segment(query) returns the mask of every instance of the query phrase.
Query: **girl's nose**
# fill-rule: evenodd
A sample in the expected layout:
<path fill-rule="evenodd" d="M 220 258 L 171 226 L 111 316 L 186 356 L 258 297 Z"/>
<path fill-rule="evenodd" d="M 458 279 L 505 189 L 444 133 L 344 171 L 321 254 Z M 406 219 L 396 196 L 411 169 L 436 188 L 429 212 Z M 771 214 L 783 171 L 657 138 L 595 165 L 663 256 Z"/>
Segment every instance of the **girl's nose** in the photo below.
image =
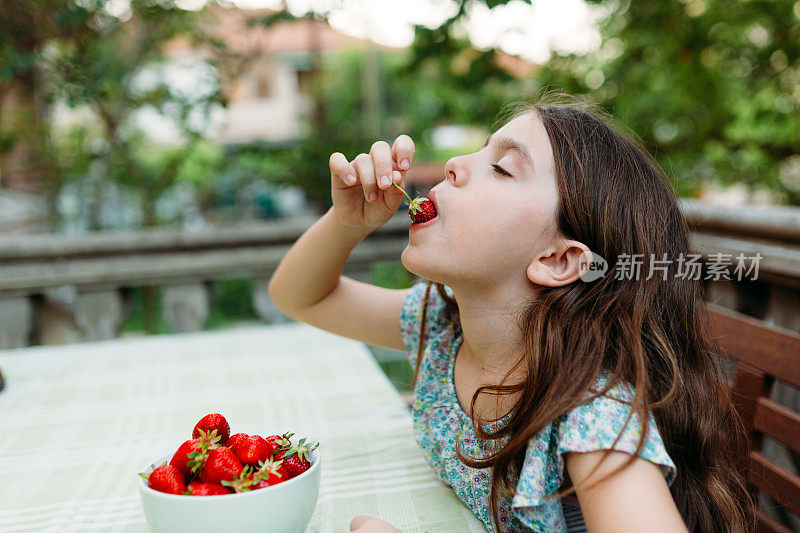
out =
<path fill-rule="evenodd" d="M 446 179 L 454 185 L 464 185 L 464 176 L 463 169 L 461 166 L 460 160 L 461 156 L 457 156 L 449 159 L 445 165 L 445 169 Z"/>

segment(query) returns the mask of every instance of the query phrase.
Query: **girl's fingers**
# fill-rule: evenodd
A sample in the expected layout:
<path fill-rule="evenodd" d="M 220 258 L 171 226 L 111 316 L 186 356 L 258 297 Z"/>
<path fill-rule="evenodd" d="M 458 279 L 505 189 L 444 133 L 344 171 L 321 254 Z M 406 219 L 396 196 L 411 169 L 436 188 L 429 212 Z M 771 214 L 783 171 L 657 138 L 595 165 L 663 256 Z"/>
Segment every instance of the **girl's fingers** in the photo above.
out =
<path fill-rule="evenodd" d="M 391 154 L 394 161 L 402 173 L 408 170 L 413 162 L 413 158 L 415 151 L 415 145 L 412 139 L 407 135 L 403 134 L 398 136 L 393 144 Z"/>
<path fill-rule="evenodd" d="M 338 185 L 343 184 L 348 187 L 356 184 L 357 180 L 355 171 L 343 154 L 339 152 L 336 152 L 331 155 L 329 162 L 333 181 L 335 182 L 334 185 Z"/>
<path fill-rule="evenodd" d="M 392 156 L 390 146 L 384 141 L 376 141 L 371 148 L 370 155 L 372 158 L 374 166 L 374 174 L 377 179 L 377 186 L 381 189 L 385 190 L 391 187 L 393 177 Z"/>
<path fill-rule="evenodd" d="M 362 153 L 354 159 L 352 164 L 356 171 L 356 173 L 361 182 L 363 189 L 366 201 L 372 203 L 377 200 L 377 187 L 374 167 L 372 157 L 366 154 Z"/>

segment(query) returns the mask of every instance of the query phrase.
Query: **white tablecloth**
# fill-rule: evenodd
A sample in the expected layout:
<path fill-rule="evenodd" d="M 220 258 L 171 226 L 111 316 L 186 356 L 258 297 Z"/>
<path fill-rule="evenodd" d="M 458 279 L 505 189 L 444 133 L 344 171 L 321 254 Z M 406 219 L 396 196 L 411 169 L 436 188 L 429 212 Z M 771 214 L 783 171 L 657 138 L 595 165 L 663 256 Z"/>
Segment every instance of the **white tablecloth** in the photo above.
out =
<path fill-rule="evenodd" d="M 268 434 L 291 431 L 319 442 L 323 461 L 319 500 L 308 532 L 348 531 L 350 520 L 357 514 L 376 516 L 407 532 L 486 531 L 483 525 L 432 472 L 414 441 L 410 416 L 401 399 L 372 358 L 366 345 L 306 325 L 294 323 L 189 334 L 125 338 L 111 341 L 0 351 L 0 366 L 6 378 L 6 389 L 0 393 L 0 531 L 147 531 L 136 484 L 137 472 L 145 465 L 173 451 L 190 436 L 195 422 L 209 412 L 220 412 L 229 420 L 233 432 Z"/>

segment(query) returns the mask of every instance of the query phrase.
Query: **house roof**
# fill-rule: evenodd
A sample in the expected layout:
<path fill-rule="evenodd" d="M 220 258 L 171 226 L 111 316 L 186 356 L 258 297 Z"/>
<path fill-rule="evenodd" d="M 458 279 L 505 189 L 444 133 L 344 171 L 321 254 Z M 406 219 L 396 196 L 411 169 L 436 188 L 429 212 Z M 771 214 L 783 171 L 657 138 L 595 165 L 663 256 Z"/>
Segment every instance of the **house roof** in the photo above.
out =
<path fill-rule="evenodd" d="M 277 11 L 268 8 L 244 9 L 236 7 L 228 8 L 212 4 L 207 11 L 207 17 L 203 23 L 213 28 L 212 34 L 224 42 L 231 53 L 238 55 L 242 54 L 307 52 L 312 47 L 313 39 L 318 39 L 318 46 L 321 51 L 335 51 L 347 49 L 361 49 L 369 46 L 369 40 L 345 34 L 333 28 L 325 22 L 302 19 L 277 23 L 269 27 L 257 24 L 248 25 L 248 19 L 256 20 Z M 520 78 L 529 76 L 540 66 L 522 58 L 497 50 L 497 63 L 512 75 Z M 165 47 L 166 56 L 173 57 L 196 51 L 196 47 L 183 37 L 171 40 Z M 387 51 L 399 51 L 403 48 L 387 46 L 379 43 L 373 43 L 377 48 Z"/>
<path fill-rule="evenodd" d="M 213 4 L 207 11 L 207 17 L 202 23 L 213 28 L 213 35 L 222 40 L 232 54 L 249 54 L 261 51 L 275 53 L 307 52 L 312 46 L 312 39 L 316 39 L 318 48 L 322 51 L 333 51 L 365 48 L 370 44 L 368 40 L 339 32 L 323 21 L 300 19 L 293 21 L 282 21 L 267 27 L 257 22 L 260 18 L 278 12 L 268 8 L 251 9 L 227 8 Z M 185 39 L 179 38 L 169 42 L 165 54 L 172 56 L 187 52 L 195 48 Z M 377 48 L 395 52 L 402 49 L 374 43 Z"/>

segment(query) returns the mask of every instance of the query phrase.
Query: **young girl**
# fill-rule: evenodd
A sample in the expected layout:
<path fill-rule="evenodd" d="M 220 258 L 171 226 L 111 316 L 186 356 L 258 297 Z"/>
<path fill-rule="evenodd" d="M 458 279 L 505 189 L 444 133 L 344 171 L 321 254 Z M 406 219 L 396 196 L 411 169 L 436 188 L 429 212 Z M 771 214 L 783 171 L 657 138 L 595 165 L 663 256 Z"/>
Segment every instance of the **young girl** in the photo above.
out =
<path fill-rule="evenodd" d="M 402 134 L 391 147 L 380 140 L 350 163 L 341 152 L 330 156 L 333 207 L 296 242 L 273 275 L 269 293 L 286 314 L 316 327 L 370 344 L 405 350 L 415 371 L 413 418 L 416 438 L 429 464 L 491 531 L 751 531 L 755 508 L 730 452 L 739 444 L 729 427 L 735 416 L 713 352 L 719 352 L 709 336 L 699 279 L 683 274 L 681 261 L 690 253 L 688 233 L 675 193 L 661 169 L 636 138 L 614 124 L 613 118 L 579 100 L 549 102 L 544 98 L 537 103 L 520 106 L 476 153 L 451 158 L 445 165 L 445 179 L 429 192 L 438 216 L 423 225 L 413 225 L 401 260 L 407 270 L 425 279 L 406 290 L 385 290 L 341 276 L 343 265 L 355 244 L 394 215 L 403 199 L 403 176 L 413 160 L 414 144 Z M 359 515 L 350 526 L 359 532 L 395 530 L 380 520 Z M 605 276 L 588 270 L 593 258 L 608 262 Z"/>

